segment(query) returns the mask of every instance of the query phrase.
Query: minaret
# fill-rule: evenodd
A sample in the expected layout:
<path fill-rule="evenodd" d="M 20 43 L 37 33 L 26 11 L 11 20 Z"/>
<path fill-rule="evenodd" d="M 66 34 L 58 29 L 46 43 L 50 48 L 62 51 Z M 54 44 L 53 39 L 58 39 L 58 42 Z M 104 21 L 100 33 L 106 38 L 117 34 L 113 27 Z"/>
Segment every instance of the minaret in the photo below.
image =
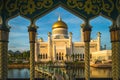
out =
<path fill-rule="evenodd" d="M 80 29 L 81 35 L 81 42 L 84 42 L 84 39 L 83 28 L 85 26 L 84 22 L 82 25 L 81 23 L 81 31 Z"/>
<path fill-rule="evenodd" d="M 52 47 L 51 49 L 51 34 L 52 33 L 48 32 L 48 60 L 51 60 L 52 56 L 51 51 Z"/>
<path fill-rule="evenodd" d="M 72 47 L 72 32 L 70 32 L 69 35 L 69 42 L 70 52 L 70 56 L 73 52 L 72 51 L 73 48 Z"/>
<path fill-rule="evenodd" d="M 100 51 L 101 49 L 101 33 L 99 31 L 97 34 L 97 51 Z"/>
<path fill-rule="evenodd" d="M 69 45 L 73 44 L 72 43 L 72 32 L 69 32 Z"/>

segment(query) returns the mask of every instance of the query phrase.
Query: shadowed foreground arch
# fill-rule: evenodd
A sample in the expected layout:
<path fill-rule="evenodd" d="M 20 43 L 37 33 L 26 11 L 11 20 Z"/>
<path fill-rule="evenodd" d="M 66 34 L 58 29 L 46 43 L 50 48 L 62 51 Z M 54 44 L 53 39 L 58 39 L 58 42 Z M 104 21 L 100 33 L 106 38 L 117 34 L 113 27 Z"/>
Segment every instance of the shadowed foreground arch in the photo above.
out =
<path fill-rule="evenodd" d="M 120 25 L 116 25 L 116 22 L 120 22 L 115 20 L 120 20 L 116 18 L 120 15 L 120 0 L 0 0 L 0 14 L 2 22 L 1 24 L 0 22 L 0 79 L 5 80 L 7 79 L 7 55 L 8 45 L 9 31 L 9 27 L 6 25 L 6 21 L 13 16 L 19 14 L 27 18 L 31 19 L 31 24 L 28 29 L 29 33 L 30 45 L 30 56 L 31 54 L 30 61 L 31 62 L 30 64 L 31 68 L 30 73 L 30 80 L 34 80 L 34 49 L 35 37 L 37 29 L 37 28 L 34 23 L 34 20 L 38 17 L 42 16 L 45 14 L 46 14 L 53 9 L 54 9 L 60 5 L 77 15 L 80 16 L 81 16 L 85 19 L 86 23 L 85 27 L 84 25 L 84 30 L 85 34 L 83 34 L 88 36 L 86 37 L 85 35 L 85 41 L 84 41 L 86 45 L 85 52 L 87 55 L 84 57 L 86 58 L 85 63 L 86 63 L 85 72 L 86 76 L 85 77 L 86 80 L 90 80 L 89 74 L 89 42 L 91 27 L 89 26 L 89 22 L 88 20 L 100 14 L 101 13 L 107 17 L 111 18 L 113 20 L 113 24 L 111 28 L 110 29 L 111 34 L 112 50 L 112 54 L 114 54 L 112 60 L 113 58 L 113 80 L 118 80 L 120 72 L 120 62 L 119 64 L 120 56 L 120 50 L 119 52 L 120 46 L 120 40 L 119 36 L 120 32 Z"/>

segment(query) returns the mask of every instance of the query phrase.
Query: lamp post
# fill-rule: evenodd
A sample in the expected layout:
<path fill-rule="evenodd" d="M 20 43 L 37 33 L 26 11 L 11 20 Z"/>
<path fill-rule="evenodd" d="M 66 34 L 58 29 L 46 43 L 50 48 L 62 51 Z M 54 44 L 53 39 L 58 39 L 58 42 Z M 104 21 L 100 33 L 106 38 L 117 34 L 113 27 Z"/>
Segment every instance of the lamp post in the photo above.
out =
<path fill-rule="evenodd" d="M 120 34 L 120 28 L 116 26 L 118 25 L 114 24 L 110 29 L 111 40 L 112 46 L 112 76 L 113 80 L 118 80 L 120 77 L 119 78 L 120 72 L 120 36 L 119 38 Z"/>
<path fill-rule="evenodd" d="M 37 26 L 36 28 L 34 24 L 32 24 L 32 25 L 28 27 L 29 36 L 30 46 L 30 80 L 34 80 L 35 76 L 35 39 L 37 30 Z"/>
<path fill-rule="evenodd" d="M 83 29 L 83 33 L 85 45 L 85 80 L 90 80 L 90 47 L 89 49 L 90 44 L 89 46 L 91 32 L 91 28 L 88 24 L 88 21 L 86 24 L 82 25 Z"/>

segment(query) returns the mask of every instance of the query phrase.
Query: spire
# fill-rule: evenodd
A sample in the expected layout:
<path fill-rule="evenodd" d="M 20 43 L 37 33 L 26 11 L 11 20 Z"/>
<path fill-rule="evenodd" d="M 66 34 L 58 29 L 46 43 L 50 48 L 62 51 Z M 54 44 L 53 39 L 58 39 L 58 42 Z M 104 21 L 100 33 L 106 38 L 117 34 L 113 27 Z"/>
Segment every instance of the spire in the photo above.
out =
<path fill-rule="evenodd" d="M 101 33 L 99 31 L 97 34 L 98 37 L 101 37 Z"/>
<path fill-rule="evenodd" d="M 62 20 L 60 15 L 59 13 L 58 20 L 59 21 L 61 21 Z"/>

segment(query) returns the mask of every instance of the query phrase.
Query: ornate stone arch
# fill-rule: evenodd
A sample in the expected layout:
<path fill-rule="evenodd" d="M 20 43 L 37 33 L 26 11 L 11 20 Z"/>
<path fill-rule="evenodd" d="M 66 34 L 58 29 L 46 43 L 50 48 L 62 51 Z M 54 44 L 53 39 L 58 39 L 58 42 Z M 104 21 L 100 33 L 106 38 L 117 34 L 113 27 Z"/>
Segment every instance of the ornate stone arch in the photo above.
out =
<path fill-rule="evenodd" d="M 86 21 L 97 16 L 101 13 L 105 16 L 114 20 L 113 23 L 115 22 L 119 14 L 120 16 L 120 0 L 1 0 L 0 3 L 0 15 L 3 19 L 4 17 L 4 26 L 1 28 L 5 28 L 6 27 L 5 24 L 6 20 L 8 20 L 14 16 L 19 14 L 27 18 L 29 18 L 34 24 L 35 19 L 44 15 L 53 9 L 57 8 L 57 7 L 61 6 L 65 9 L 78 16 L 78 17 L 82 17 Z M 1 37 L 1 42 L 2 43 L 0 46 L 3 46 L 0 49 L 0 54 L 5 54 L 2 56 L 0 56 L 1 61 L 5 61 L 4 63 L 0 64 L 2 67 L 0 73 L 5 73 L 3 74 L 2 75 L 2 80 L 6 80 L 7 78 L 7 58 L 6 54 L 8 49 L 7 50 L 8 44 L 8 38 L 2 38 L 4 37 L 2 34 Z M 118 76 L 119 78 L 120 70 L 120 63 L 118 64 L 120 58 L 116 58 L 116 56 L 120 56 L 119 54 L 120 52 L 119 50 L 120 46 L 118 43 L 120 43 L 120 41 L 112 40 L 115 41 L 111 44 L 113 44 L 113 48 L 112 50 L 114 55 L 115 52 L 114 60 L 113 58 L 115 64 L 117 63 L 117 65 L 115 65 L 113 65 L 114 69 L 113 68 L 114 73 L 113 71 L 114 80 L 117 80 Z M 35 79 L 34 78 L 34 57 L 31 56 L 31 75 L 31 80 Z M 86 69 L 85 70 L 88 70 L 88 71 L 86 71 L 86 80 L 89 80 L 90 76 L 89 77 L 89 72 L 88 67 L 89 69 L 89 65 L 86 65 Z M 0 29 L 2 33 L 6 36 L 8 36 L 8 31 L 5 29 Z M 115 27 L 115 30 L 114 28 L 110 30 L 112 34 L 113 33 L 116 33 L 118 30 L 119 29 Z M 36 28 L 33 27 L 28 30 L 34 33 L 36 32 Z M 33 44 L 35 44 L 31 42 L 30 44 L 32 45 L 31 48 L 31 53 L 35 53 L 34 52 L 34 48 Z M 89 43 L 86 43 L 86 47 L 87 47 L 85 51 L 90 51 L 89 50 Z M 84 57 L 88 59 L 89 56 L 87 55 L 86 57 L 84 54 Z M 87 63 L 88 60 L 87 59 L 85 63 Z M 119 73 L 115 73 L 118 72 L 119 70 Z M 90 52 L 86 52 L 88 53 Z M 33 55 L 35 54 L 31 54 Z M 5 60 L 6 58 L 6 62 Z M 4 65 L 6 66 L 3 66 Z"/>
<path fill-rule="evenodd" d="M 120 15 L 119 6 L 119 0 L 115 1 L 117 2 L 110 0 L 86 0 L 82 1 L 78 0 L 45 0 L 41 1 L 37 0 L 36 1 L 30 0 L 29 1 L 25 0 L 24 1 L 18 0 L 7 0 L 5 8 L 5 10 L 8 14 L 7 13 L 7 18 L 8 18 L 13 15 L 17 14 L 19 11 L 20 15 L 23 15 L 32 19 L 35 19 L 42 16 L 46 14 L 52 10 L 60 6 L 67 10 L 68 11 L 69 11 L 79 17 L 83 19 L 84 21 L 84 19 L 88 19 L 93 17 L 97 15 L 99 15 L 99 13 L 101 13 L 114 19 L 116 18 L 119 13 Z M 0 8 L 1 10 L 2 6 L 1 4 Z"/>

